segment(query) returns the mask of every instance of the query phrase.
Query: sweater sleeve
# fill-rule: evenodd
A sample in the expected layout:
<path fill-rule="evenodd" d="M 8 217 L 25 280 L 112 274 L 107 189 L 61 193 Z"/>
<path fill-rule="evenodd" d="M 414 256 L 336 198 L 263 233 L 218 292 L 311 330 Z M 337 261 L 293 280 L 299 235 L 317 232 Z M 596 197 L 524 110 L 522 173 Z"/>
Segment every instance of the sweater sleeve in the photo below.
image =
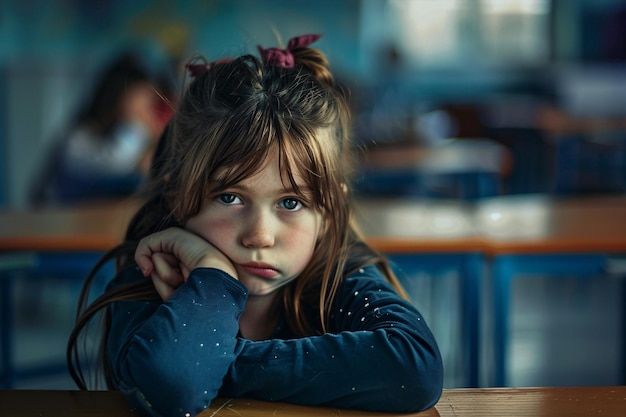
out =
<path fill-rule="evenodd" d="M 234 360 L 239 317 L 244 308 L 247 295 L 245 287 L 236 280 L 220 270 L 207 268 L 194 270 L 186 281 L 166 303 L 123 301 L 114 303 L 110 310 L 111 325 L 108 343 L 108 351 L 112 370 L 117 386 L 137 409 L 144 414 L 156 416 L 183 416 L 196 415 L 208 406 L 219 390 L 224 376 Z"/>
<path fill-rule="evenodd" d="M 337 296 L 338 301 L 331 317 L 334 328 L 331 333 L 318 336 L 285 340 L 276 339 L 257 342 L 240 339 L 236 349 L 237 357 L 224 381 L 220 395 L 238 397 L 245 396 L 265 400 L 390 412 L 423 410 L 432 407 L 439 399 L 443 383 L 443 365 L 436 342 L 424 319 L 414 306 L 397 295 L 375 267 L 368 267 L 347 278 Z"/>

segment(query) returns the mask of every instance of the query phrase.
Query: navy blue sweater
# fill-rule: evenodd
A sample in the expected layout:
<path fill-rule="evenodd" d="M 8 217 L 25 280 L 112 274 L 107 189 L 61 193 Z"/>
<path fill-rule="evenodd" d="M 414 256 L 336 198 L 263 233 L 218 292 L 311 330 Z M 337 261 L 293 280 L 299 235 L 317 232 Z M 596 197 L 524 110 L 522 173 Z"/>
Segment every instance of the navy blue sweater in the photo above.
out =
<path fill-rule="evenodd" d="M 375 267 L 367 267 L 349 276 L 340 287 L 332 313 L 329 332 L 319 336 L 296 338 L 281 319 L 272 338 L 264 341 L 252 341 L 239 336 L 238 320 L 245 306 L 248 291 L 240 282 L 220 270 L 207 268 L 194 270 L 185 282 L 166 303 L 127 301 L 115 302 L 111 309 L 111 330 L 108 347 L 117 388 L 124 392 L 134 406 L 144 414 L 156 416 L 193 416 L 207 408 L 215 397 L 244 397 L 301 404 L 386 411 L 416 411 L 432 407 L 438 400 L 442 390 L 443 368 L 437 344 L 422 316 L 412 304 L 400 298 Z M 137 269 L 131 269 L 111 284 L 144 278 Z"/>

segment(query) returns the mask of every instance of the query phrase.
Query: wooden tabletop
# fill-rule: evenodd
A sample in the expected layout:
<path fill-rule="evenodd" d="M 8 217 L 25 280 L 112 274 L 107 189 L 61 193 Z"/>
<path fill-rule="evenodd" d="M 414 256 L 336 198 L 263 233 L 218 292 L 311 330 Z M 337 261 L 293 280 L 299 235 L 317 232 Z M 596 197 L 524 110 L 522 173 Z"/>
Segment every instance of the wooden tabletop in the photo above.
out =
<path fill-rule="evenodd" d="M 332 416 L 355 417 L 501 417 L 509 416 L 530 417 L 586 417 L 590 416 L 619 417 L 626 415 L 626 387 L 622 386 L 608 387 L 518 388 L 449 389 L 444 391 L 440 400 L 434 408 L 420 413 L 386 413 L 319 407 L 307 407 L 283 403 L 259 401 L 243 398 L 219 398 L 205 411 L 198 416 L 204 417 L 279 417 L 283 416 L 316 417 Z M 5 390 L 0 392 L 0 416 L 23 417 L 112 417 L 136 416 L 119 391 L 75 391 Z"/>
<path fill-rule="evenodd" d="M 40 209 L 0 211 L 0 250 L 7 251 L 36 251 L 65 250 L 69 251 L 86 250 L 107 250 L 120 243 L 130 219 L 139 206 L 139 201 L 131 199 L 126 200 L 110 201 L 79 206 L 59 207 L 49 207 Z"/>
<path fill-rule="evenodd" d="M 398 199 L 394 200 L 358 200 L 355 205 L 356 217 L 369 243 L 383 252 L 450 252 L 481 251 L 488 255 L 511 253 L 608 252 L 626 252 L 626 196 L 608 196 L 565 198 L 553 198 L 543 195 L 521 195 L 482 199 L 476 202 Z"/>
<path fill-rule="evenodd" d="M 487 254 L 569 252 L 626 252 L 626 196 L 613 196 L 561 199 L 556 199 L 541 195 L 524 195 L 482 199 L 475 203 L 456 201 L 397 199 L 363 199 L 355 201 L 355 215 L 368 242 L 384 253 L 411 252 L 482 252 Z M 0 251 L 30 250 L 35 251 L 63 250 L 68 251 L 93 250 L 106 250 L 120 242 L 128 222 L 139 206 L 138 200 L 128 200 L 83 206 L 22 211 L 0 211 Z"/>
<path fill-rule="evenodd" d="M 137 414 L 132 411 L 123 395 L 117 391 L 87 391 L 65 390 L 0 390 L 0 417 L 127 417 L 137 417 Z"/>
<path fill-rule="evenodd" d="M 472 212 L 472 206 L 467 203 L 456 201 L 426 200 L 392 199 L 362 199 L 355 201 L 354 208 L 355 217 L 368 243 L 375 248 L 384 253 L 447 252 L 469 252 L 484 251 L 486 247 L 486 242 L 474 226 Z"/>
<path fill-rule="evenodd" d="M 502 417 L 506 416 L 527 417 L 560 417 L 605 416 L 617 417 L 626 415 L 626 386 L 613 387 L 511 388 L 465 389 L 446 390 L 436 407 L 436 412 L 431 416 L 450 417 Z"/>
<path fill-rule="evenodd" d="M 621 417 L 626 416 L 626 387 L 571 387 L 569 388 L 495 388 L 473 389 L 454 389 L 444 390 L 441 399 L 435 407 L 420 413 L 397 413 L 369 412 L 329 408 L 306 407 L 280 403 L 265 402 L 241 398 L 237 399 L 217 399 L 208 410 L 200 414 L 201 417 L 271 417 L 279 416 L 357 417 L 504 417 L 508 416 L 525 417 L 586 417 L 590 416 Z"/>
<path fill-rule="evenodd" d="M 475 222 L 481 234 L 488 242 L 488 249 L 491 254 L 516 253 L 595 252 L 626 252 L 626 196 L 596 196 L 569 198 L 551 198 L 541 195 L 521 195 L 480 200 L 474 210 Z"/>

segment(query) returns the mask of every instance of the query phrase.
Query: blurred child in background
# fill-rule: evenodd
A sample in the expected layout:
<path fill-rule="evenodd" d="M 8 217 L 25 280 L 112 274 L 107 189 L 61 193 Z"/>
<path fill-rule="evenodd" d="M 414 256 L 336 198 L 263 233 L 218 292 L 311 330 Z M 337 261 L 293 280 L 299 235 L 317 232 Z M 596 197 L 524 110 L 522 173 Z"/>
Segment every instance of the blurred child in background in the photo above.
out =
<path fill-rule="evenodd" d="M 65 203 L 118 197 L 134 193 L 145 179 L 156 143 L 173 110 L 168 100 L 170 91 L 159 84 L 158 79 L 141 61 L 137 55 L 125 52 L 116 59 L 103 71 L 90 98 L 60 140 L 53 145 L 53 150 L 38 178 L 31 201 L 35 204 L 48 203 Z"/>

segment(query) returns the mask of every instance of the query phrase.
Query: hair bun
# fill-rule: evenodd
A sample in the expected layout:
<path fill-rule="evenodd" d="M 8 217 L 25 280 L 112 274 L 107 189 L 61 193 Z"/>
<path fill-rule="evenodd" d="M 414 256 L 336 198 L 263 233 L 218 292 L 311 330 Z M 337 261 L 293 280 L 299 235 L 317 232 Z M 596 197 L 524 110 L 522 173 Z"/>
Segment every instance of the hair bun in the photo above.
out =
<path fill-rule="evenodd" d="M 303 68 L 309 72 L 320 81 L 330 86 L 334 86 L 334 80 L 329 67 L 329 63 L 325 55 L 320 50 L 313 48 L 301 48 L 293 51 L 295 66 Z"/>

